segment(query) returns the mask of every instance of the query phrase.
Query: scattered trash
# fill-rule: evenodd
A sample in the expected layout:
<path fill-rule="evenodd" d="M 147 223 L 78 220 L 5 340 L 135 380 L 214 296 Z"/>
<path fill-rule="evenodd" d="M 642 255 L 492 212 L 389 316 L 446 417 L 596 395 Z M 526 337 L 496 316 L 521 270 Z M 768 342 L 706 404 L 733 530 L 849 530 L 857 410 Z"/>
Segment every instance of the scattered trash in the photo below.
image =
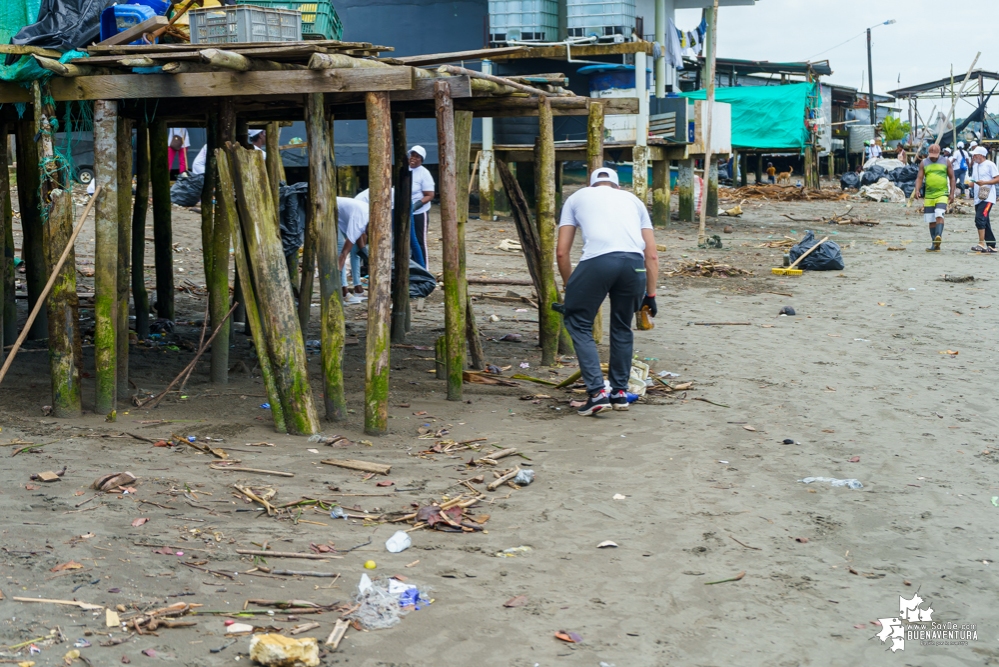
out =
<path fill-rule="evenodd" d="M 109 492 L 135 484 L 137 481 L 136 475 L 126 471 L 113 473 L 100 477 L 92 485 L 93 489 L 104 492 Z"/>
<path fill-rule="evenodd" d="M 789 438 L 785 438 L 782 442 L 782 444 L 789 445 L 797 444 L 794 440 Z"/>
<path fill-rule="evenodd" d="M 413 544 L 409 534 L 400 530 L 395 533 L 386 541 L 385 545 L 387 550 L 392 553 L 399 553 L 407 549 Z"/>
<path fill-rule="evenodd" d="M 73 561 L 70 561 L 56 566 L 50 569 L 51 572 L 59 572 L 67 570 L 81 569 L 85 566 L 77 562 Z"/>
<path fill-rule="evenodd" d="M 269 633 L 254 635 L 250 641 L 250 659 L 267 667 L 316 667 L 320 664 L 317 639 L 309 637 L 300 639 L 289 638 L 278 634 Z"/>
<path fill-rule="evenodd" d="M 622 494 L 618 493 L 617 493 L 611 498 L 614 500 L 625 500 L 626 496 Z"/>
<path fill-rule="evenodd" d="M 709 582 L 705 582 L 704 586 L 705 585 L 711 585 L 723 583 L 738 581 L 745 577 L 745 571 L 742 571 L 732 577 L 714 581 Z"/>
<path fill-rule="evenodd" d="M 499 322 L 501 318 L 495 314 L 491 314 L 488 319 L 491 322 Z"/>
<path fill-rule="evenodd" d="M 728 277 L 746 275 L 752 275 L 752 272 L 726 264 L 716 262 L 712 260 L 687 260 L 677 263 L 676 268 L 660 273 L 663 277 Z"/>
<path fill-rule="evenodd" d="M 797 542 L 802 543 L 808 543 L 809 539 L 806 537 L 797 537 L 793 539 Z"/>
<path fill-rule="evenodd" d="M 789 306 L 784 306 L 779 310 L 778 316 L 795 316 L 796 314 L 795 310 Z"/>
<path fill-rule="evenodd" d="M 249 624 L 241 623 L 234 623 L 229 624 L 226 628 L 226 634 L 232 635 L 237 634 L 248 634 L 254 632 L 254 626 Z"/>
<path fill-rule="evenodd" d="M 157 652 L 155 649 L 149 648 L 150 649 L 145 649 L 141 651 L 142 654 L 148 657 L 153 658 L 157 657 Z"/>
<path fill-rule="evenodd" d="M 512 480 L 516 484 L 520 486 L 525 486 L 530 484 L 534 481 L 535 473 L 532 469 L 521 469 Z"/>
<path fill-rule="evenodd" d="M 610 540 L 606 540 L 598 544 L 596 548 L 617 548 L 618 544 Z"/>
<path fill-rule="evenodd" d="M 74 648 L 87 648 L 92 646 L 91 642 L 84 638 L 79 638 L 74 644 Z"/>
<path fill-rule="evenodd" d="M 521 342 L 522 338 L 521 334 L 515 333 L 508 333 L 497 340 L 501 341 L 516 342 Z"/>
<path fill-rule="evenodd" d="M 141 518 L 134 519 L 131 523 L 132 527 L 137 527 L 141 526 L 149 521 L 149 518 L 145 517 L 139 517 Z"/>
<path fill-rule="evenodd" d="M 578 634 L 574 632 L 569 632 L 562 630 L 560 630 L 555 633 L 556 638 L 569 643 L 582 643 L 582 637 Z"/>
<path fill-rule="evenodd" d="M 743 425 L 743 429 L 749 431 L 755 432 L 756 430 L 757 429 L 749 425 Z"/>
<path fill-rule="evenodd" d="M 260 408 L 263 409 L 269 410 L 271 409 L 271 405 L 269 403 L 265 402 L 260 405 Z"/>
<path fill-rule="evenodd" d="M 667 371 L 661 371 L 658 373 L 658 377 L 663 378 L 673 378 L 680 377 L 680 374 Z"/>
<path fill-rule="evenodd" d="M 527 362 L 521 362 L 519 365 L 519 367 L 524 369 L 529 368 L 530 368 L 530 364 Z"/>
<path fill-rule="evenodd" d="M 495 554 L 496 557 L 507 558 L 514 558 L 533 551 L 533 547 L 521 545 L 517 547 L 505 549 Z"/>
<path fill-rule="evenodd" d="M 330 436 L 326 436 L 321 434 L 312 435 L 308 440 L 308 442 L 322 444 L 327 446 L 342 447 L 353 445 L 354 443 L 344 436 L 336 434 Z"/>
<path fill-rule="evenodd" d="M 523 595 L 519 595 L 510 599 L 503 603 L 503 606 L 507 608 L 512 608 L 519 607 L 525 605 L 528 601 L 527 596 Z"/>
<path fill-rule="evenodd" d="M 939 351 L 939 354 L 946 354 L 952 356 L 957 356 L 959 355 L 959 351 L 951 350 L 947 349 L 949 350 Z"/>
<path fill-rule="evenodd" d="M 110 628 L 115 627 L 119 627 L 121 622 L 117 611 L 110 609 L 105 609 L 106 614 L 105 623 L 106 627 Z"/>
<path fill-rule="evenodd" d="M 860 456 L 854 456 L 849 459 L 848 458 L 848 462 L 855 463 L 860 462 Z"/>
<path fill-rule="evenodd" d="M 942 279 L 944 282 L 959 283 L 974 282 L 976 278 L 972 275 L 949 275 L 945 274 Z"/>
<path fill-rule="evenodd" d="M 859 480 L 851 478 L 849 479 L 841 479 L 825 477 L 807 477 L 798 481 L 808 484 L 815 482 L 826 482 L 835 487 L 847 487 L 851 489 L 862 489 L 863 485 Z"/>
<path fill-rule="evenodd" d="M 349 617 L 358 621 L 365 629 L 372 630 L 383 629 L 395 626 L 400 622 L 402 616 L 411 611 L 420 609 L 431 603 L 425 591 L 420 589 L 417 585 L 405 583 L 394 578 L 371 580 L 366 574 L 362 574 L 354 601 L 358 607 Z"/>

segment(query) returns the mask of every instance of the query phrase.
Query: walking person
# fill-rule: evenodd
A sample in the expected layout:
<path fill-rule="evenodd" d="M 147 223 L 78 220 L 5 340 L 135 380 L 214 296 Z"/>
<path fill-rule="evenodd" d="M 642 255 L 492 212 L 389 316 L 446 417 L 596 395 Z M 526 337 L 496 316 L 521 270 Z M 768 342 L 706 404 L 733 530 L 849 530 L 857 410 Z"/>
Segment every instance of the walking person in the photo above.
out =
<path fill-rule="evenodd" d="M 953 203 L 956 187 L 953 167 L 949 160 L 941 154 L 941 147 L 937 144 L 931 144 L 928 149 L 928 157 L 920 162 L 914 188 L 918 193 L 925 180 L 924 207 L 924 221 L 928 224 L 932 243 L 927 252 L 940 252 L 944 225 L 944 216 L 950 203 Z"/>
<path fill-rule="evenodd" d="M 432 176 L 423 164 L 426 157 L 426 151 L 420 144 L 412 147 L 409 156 L 412 186 L 413 224 L 413 232 L 421 253 L 417 253 L 414 248 L 413 256 L 424 268 L 428 268 L 427 241 L 427 233 L 429 225 L 429 214 L 432 200 L 435 194 L 435 184 Z"/>
<path fill-rule="evenodd" d="M 994 162 L 987 159 L 987 150 L 979 145 L 972 153 L 972 164 L 971 176 L 972 192 L 975 203 L 975 224 L 979 237 L 979 245 L 971 249 L 976 252 L 996 253 L 996 240 L 990 224 L 990 212 L 996 201 L 996 186 L 999 182 L 999 169 Z"/>
<path fill-rule="evenodd" d="M 653 318 L 657 313 L 655 294 L 658 271 L 658 257 L 650 218 L 644 204 L 633 194 L 619 189 L 618 174 L 611 169 L 599 167 L 590 177 L 590 187 L 580 189 L 565 200 L 559 225 L 556 251 L 558 268 L 565 286 L 564 323 L 572 339 L 588 395 L 586 403 L 577 410 L 581 416 L 595 415 L 607 409 L 628 410 L 626 394 L 633 352 L 632 318 L 642 306 L 648 306 Z M 606 391 L 597 348 L 592 335 L 593 320 L 608 294 L 611 302 L 609 375 L 610 393 Z M 571 264 L 570 253 L 577 228 L 583 233 L 583 252 L 574 270 Z"/>
<path fill-rule="evenodd" d="M 971 157 L 965 149 L 963 141 L 957 143 L 956 151 L 953 156 L 952 160 L 954 165 L 955 177 L 956 183 L 961 192 L 961 196 L 964 197 L 968 188 L 966 181 L 966 177 L 971 166 Z"/>

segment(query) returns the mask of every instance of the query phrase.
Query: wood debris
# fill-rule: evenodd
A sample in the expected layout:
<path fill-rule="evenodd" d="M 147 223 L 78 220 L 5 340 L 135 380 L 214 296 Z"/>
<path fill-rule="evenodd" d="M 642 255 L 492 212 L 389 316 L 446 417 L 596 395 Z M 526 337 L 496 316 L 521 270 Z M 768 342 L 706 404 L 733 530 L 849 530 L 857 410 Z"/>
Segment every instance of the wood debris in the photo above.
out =
<path fill-rule="evenodd" d="M 675 268 L 661 273 L 666 277 L 729 277 L 745 275 L 752 275 L 752 272 L 712 260 L 689 260 L 680 262 Z"/>
<path fill-rule="evenodd" d="M 837 189 L 822 189 L 816 190 L 803 187 L 783 186 L 772 184 L 760 184 L 731 189 L 725 188 L 719 188 L 719 199 L 746 200 L 760 199 L 778 201 L 834 201 L 846 199 L 850 194 Z"/>

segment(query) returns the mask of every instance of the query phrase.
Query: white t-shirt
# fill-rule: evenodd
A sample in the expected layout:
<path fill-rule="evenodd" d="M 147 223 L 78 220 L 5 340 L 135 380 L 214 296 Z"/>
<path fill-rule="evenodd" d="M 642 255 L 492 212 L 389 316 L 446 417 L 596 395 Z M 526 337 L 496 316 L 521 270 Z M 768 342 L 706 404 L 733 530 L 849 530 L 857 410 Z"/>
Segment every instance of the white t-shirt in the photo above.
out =
<path fill-rule="evenodd" d="M 958 149 L 954 154 L 954 159 L 953 163 L 955 171 L 960 170 L 961 168 L 962 158 L 964 161 L 964 169 L 970 169 L 972 165 L 970 154 L 968 154 L 964 149 Z"/>
<path fill-rule="evenodd" d="M 207 143 L 200 150 L 195 158 L 189 172 L 195 175 L 199 175 L 204 174 L 206 170 L 207 150 Z"/>
<path fill-rule="evenodd" d="M 366 231 L 369 220 L 369 209 L 366 203 L 351 198 L 337 197 L 338 217 L 338 226 L 340 231 L 352 244 L 356 244 L 361 235 Z"/>
<path fill-rule="evenodd" d="M 411 169 L 412 189 L 412 201 L 416 202 L 422 199 L 425 191 L 435 191 L 435 184 L 432 176 L 429 171 L 421 164 L 418 168 Z M 413 212 L 416 214 L 424 213 L 430 209 L 432 203 L 428 202 Z"/>
<path fill-rule="evenodd" d="M 170 128 L 168 132 L 168 138 L 167 142 L 168 146 L 172 143 L 174 136 L 180 136 L 182 139 L 182 147 L 187 149 L 190 145 L 189 136 L 186 128 Z"/>
<path fill-rule="evenodd" d="M 612 252 L 644 253 L 645 243 L 641 233 L 641 229 L 653 229 L 647 209 L 637 197 L 629 192 L 607 186 L 581 188 L 564 201 L 559 227 L 574 226 L 582 230 L 584 245 L 580 262 Z"/>
<path fill-rule="evenodd" d="M 971 180 L 976 181 L 985 181 L 990 180 L 999 176 L 999 169 L 996 164 L 986 159 L 983 163 L 973 164 L 971 170 Z M 995 204 L 997 200 L 996 193 L 996 189 L 999 184 L 993 184 L 989 186 L 990 190 L 988 196 L 983 200 L 978 199 L 980 186 L 974 185 L 974 202 L 985 201 Z"/>
<path fill-rule="evenodd" d="M 364 190 L 357 194 L 354 198 L 355 200 L 363 202 L 370 205 L 370 188 Z M 392 206 L 394 210 L 394 199 L 395 195 L 394 191 L 394 187 L 391 187 L 391 194 Z"/>
<path fill-rule="evenodd" d="M 870 158 L 878 158 L 882 157 L 882 151 L 881 147 L 875 144 L 871 144 L 870 149 Z"/>

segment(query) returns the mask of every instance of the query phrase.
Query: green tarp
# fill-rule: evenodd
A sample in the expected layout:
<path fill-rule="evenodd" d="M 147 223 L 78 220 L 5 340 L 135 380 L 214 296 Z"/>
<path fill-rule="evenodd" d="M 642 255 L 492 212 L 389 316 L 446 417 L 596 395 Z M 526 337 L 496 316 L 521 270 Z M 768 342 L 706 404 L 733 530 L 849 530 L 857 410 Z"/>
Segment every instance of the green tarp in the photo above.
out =
<path fill-rule="evenodd" d="M 731 87 L 715 88 L 715 101 L 731 104 L 731 145 L 736 148 L 767 149 L 786 149 L 803 150 L 808 138 L 808 132 L 805 126 L 806 112 L 809 106 L 819 106 L 818 97 L 809 99 L 815 90 L 815 83 L 797 83 L 785 85 Z M 695 100 L 706 100 L 706 90 L 700 90 L 687 93 L 680 93 L 680 97 Z"/>
<path fill-rule="evenodd" d="M 9 44 L 12 37 L 25 26 L 35 23 L 37 19 L 41 0 L 0 0 L 0 44 Z"/>

